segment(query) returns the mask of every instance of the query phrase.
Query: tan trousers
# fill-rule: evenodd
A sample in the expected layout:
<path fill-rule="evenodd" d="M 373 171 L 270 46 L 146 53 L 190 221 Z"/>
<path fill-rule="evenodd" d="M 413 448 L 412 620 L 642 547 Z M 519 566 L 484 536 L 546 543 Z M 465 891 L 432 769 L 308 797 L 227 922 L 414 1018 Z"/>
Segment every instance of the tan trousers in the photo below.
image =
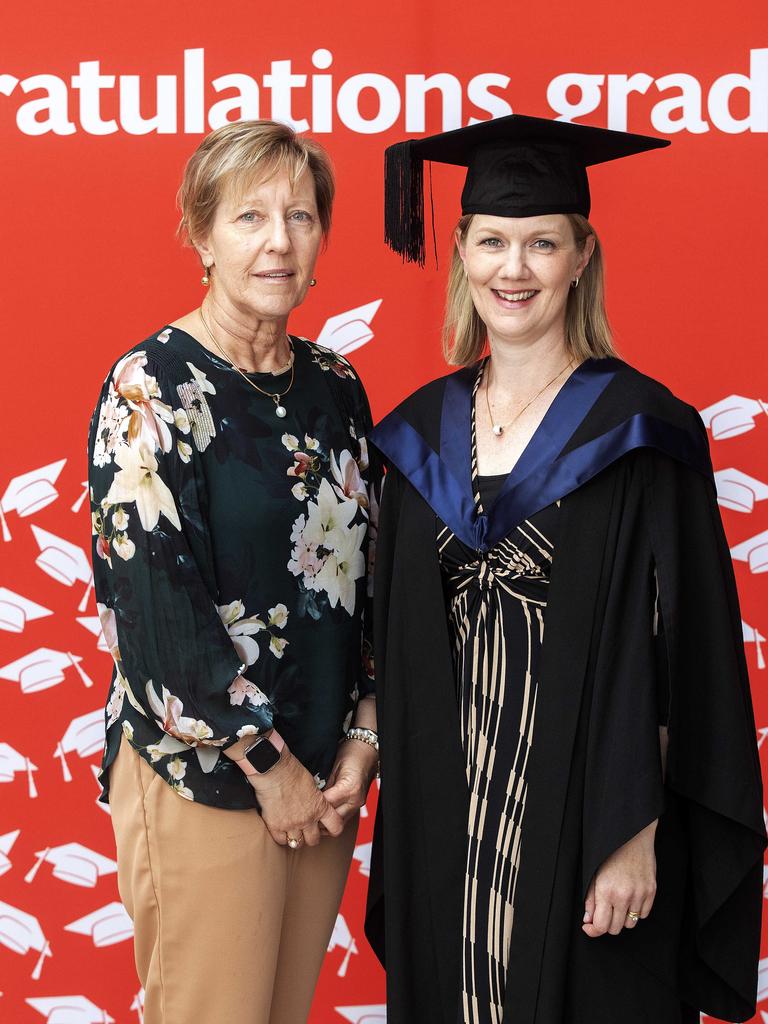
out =
<path fill-rule="evenodd" d="M 358 821 L 352 819 L 339 839 L 323 838 L 318 846 L 293 850 L 275 844 L 256 810 L 229 811 L 182 799 L 124 740 L 110 772 L 110 801 L 117 848 L 119 893 L 135 927 L 135 957 L 139 977 L 145 990 L 144 1024 L 302 1024 L 308 1016 L 317 979 L 336 918 L 354 848 Z"/>

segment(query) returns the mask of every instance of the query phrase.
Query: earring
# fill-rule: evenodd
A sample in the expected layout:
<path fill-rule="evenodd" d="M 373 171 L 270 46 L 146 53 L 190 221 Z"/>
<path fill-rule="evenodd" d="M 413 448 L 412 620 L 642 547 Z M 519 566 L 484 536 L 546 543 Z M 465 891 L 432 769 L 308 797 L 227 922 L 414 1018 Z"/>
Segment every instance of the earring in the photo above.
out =
<path fill-rule="evenodd" d="M 579 282 L 579 277 L 577 277 L 572 280 L 571 285 L 574 289 L 578 288 Z"/>
<path fill-rule="evenodd" d="M 310 287 L 315 287 L 317 284 L 317 280 L 313 277 L 310 281 Z"/>
<path fill-rule="evenodd" d="M 201 282 L 204 286 L 208 286 L 210 283 L 210 268 L 204 265 L 204 273 L 201 279 Z"/>

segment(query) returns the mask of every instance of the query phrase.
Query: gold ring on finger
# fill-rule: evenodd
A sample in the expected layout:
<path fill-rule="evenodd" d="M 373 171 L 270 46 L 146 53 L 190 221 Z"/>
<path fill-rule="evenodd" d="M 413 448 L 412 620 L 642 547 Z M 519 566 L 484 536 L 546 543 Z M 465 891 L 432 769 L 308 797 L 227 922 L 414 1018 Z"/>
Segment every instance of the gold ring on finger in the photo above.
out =
<path fill-rule="evenodd" d="M 629 911 L 627 914 L 628 919 L 635 923 L 639 920 L 640 916 L 639 912 Z"/>

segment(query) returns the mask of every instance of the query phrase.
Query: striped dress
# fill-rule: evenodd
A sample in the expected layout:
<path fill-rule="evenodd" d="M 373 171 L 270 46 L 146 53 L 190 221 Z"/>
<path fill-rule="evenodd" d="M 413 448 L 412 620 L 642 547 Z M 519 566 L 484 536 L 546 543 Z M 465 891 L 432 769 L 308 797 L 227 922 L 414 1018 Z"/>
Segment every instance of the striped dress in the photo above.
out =
<path fill-rule="evenodd" d="M 515 893 L 523 841 L 526 798 L 526 774 L 534 733 L 539 659 L 542 645 L 547 594 L 559 508 L 552 504 L 521 524 L 506 538 L 483 556 L 466 546 L 438 520 L 438 549 L 448 604 L 448 614 L 470 802 L 464 900 L 461 996 L 457 1019 L 460 1024 L 501 1024 L 510 942 L 514 919 Z M 479 478 L 473 457 L 473 478 L 476 503 L 481 511 L 491 505 L 507 476 Z"/>

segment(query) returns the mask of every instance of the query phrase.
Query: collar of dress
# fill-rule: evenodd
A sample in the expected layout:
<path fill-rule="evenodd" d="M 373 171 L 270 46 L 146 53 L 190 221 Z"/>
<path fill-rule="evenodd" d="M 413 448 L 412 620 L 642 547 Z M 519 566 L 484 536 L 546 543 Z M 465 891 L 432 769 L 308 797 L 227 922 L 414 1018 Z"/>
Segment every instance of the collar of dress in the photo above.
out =
<path fill-rule="evenodd" d="M 471 422 L 474 375 L 460 372 L 447 377 L 442 401 L 439 452 L 435 451 L 416 428 L 396 409 L 377 425 L 370 438 L 388 461 L 394 464 L 457 537 L 480 554 L 489 550 L 529 517 L 578 488 L 623 455 L 638 447 L 653 447 L 711 477 L 711 470 L 705 445 L 690 432 L 648 413 L 636 413 L 605 432 L 567 451 L 568 443 L 616 374 L 619 363 L 613 359 L 587 359 L 573 372 L 556 396 L 490 509 L 480 514 L 474 500 L 471 469 Z"/>

